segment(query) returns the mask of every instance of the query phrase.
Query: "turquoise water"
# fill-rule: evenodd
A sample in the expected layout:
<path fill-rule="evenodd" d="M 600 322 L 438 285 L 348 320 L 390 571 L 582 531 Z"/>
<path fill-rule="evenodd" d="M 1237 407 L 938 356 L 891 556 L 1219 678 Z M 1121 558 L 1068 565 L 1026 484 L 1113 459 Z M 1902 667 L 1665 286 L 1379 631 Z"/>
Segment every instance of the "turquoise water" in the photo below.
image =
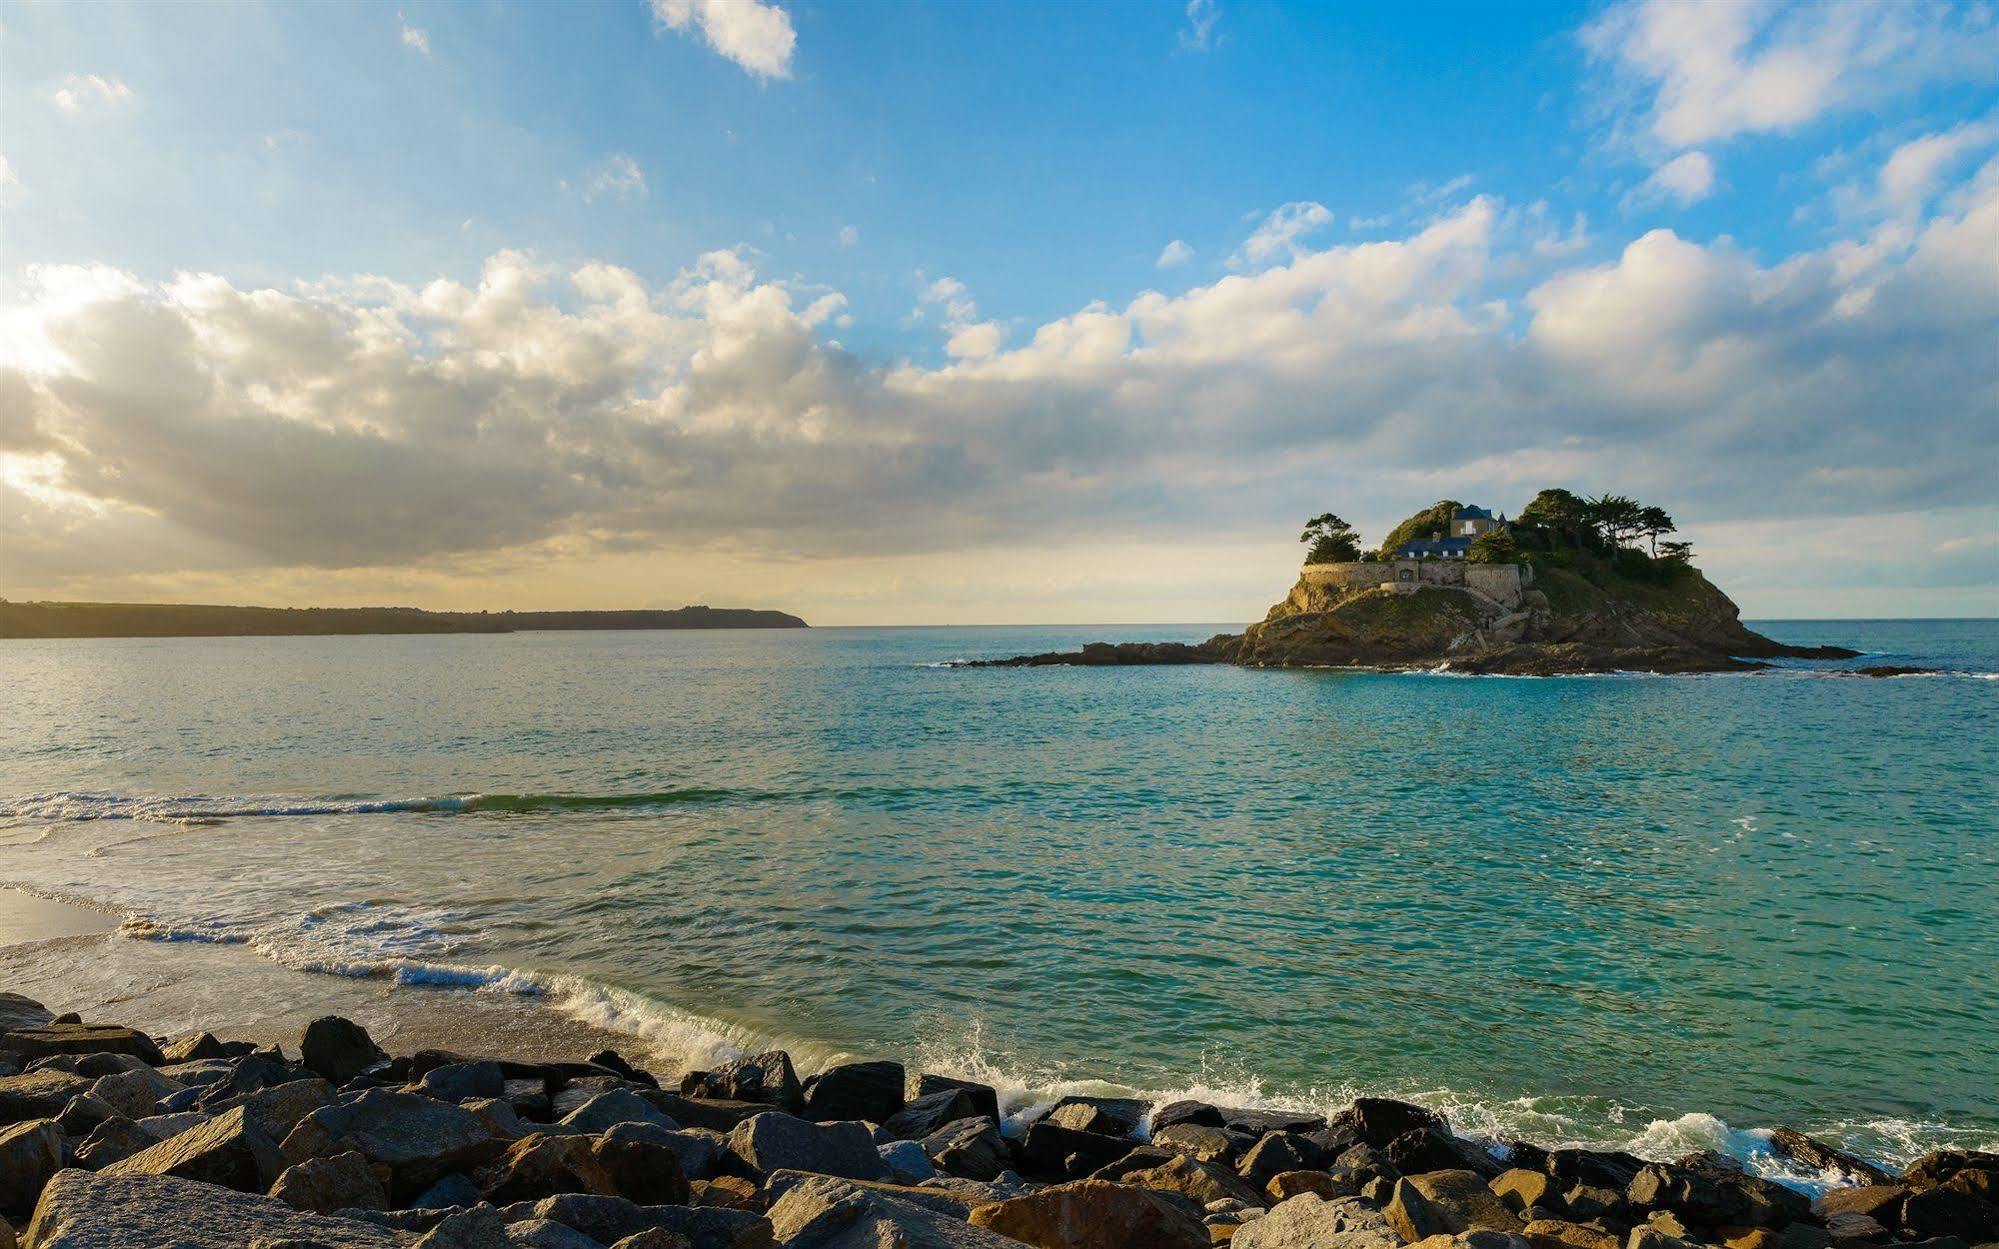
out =
<path fill-rule="evenodd" d="M 1856 645 L 1874 662 L 1934 662 L 1984 675 L 1865 680 L 1800 670 L 1747 677 L 1509 679 L 1221 668 L 965 670 L 940 662 L 1066 647 L 1097 637 L 1198 640 L 1215 628 L 872 629 L 313 639 L 0 642 L 0 878 L 126 914 L 124 938 L 242 943 L 267 965 L 537 996 L 699 1058 L 775 1037 L 812 1061 L 843 1052 L 899 1054 L 1041 1093 L 1081 1080 L 1313 1105 L 1389 1090 L 1448 1107 L 1464 1126 L 1668 1151 L 1752 1126 L 1795 1124 L 1892 1158 L 1941 1141 L 1999 1140 L 1999 638 L 1993 622 L 1840 622 L 1767 625 L 1784 641 Z"/>

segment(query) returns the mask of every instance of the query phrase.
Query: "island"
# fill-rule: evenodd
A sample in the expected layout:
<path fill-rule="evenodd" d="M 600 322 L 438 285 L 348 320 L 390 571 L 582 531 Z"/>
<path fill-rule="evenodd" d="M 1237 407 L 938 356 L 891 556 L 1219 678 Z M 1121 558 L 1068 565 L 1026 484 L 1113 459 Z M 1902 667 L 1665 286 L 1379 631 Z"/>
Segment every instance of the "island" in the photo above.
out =
<path fill-rule="evenodd" d="M 689 606 L 667 610 L 436 612 L 407 607 L 285 608 L 179 604 L 69 602 L 0 602 L 0 639 L 143 637 L 281 636 L 498 633 L 544 630 L 608 630 L 806 628 L 806 622 L 797 616 L 773 610 Z"/>
<path fill-rule="evenodd" d="M 1298 579 L 1284 600 L 1240 634 L 1221 634 L 1203 643 L 1094 643 L 1082 649 L 982 662 L 986 666 L 1230 663 L 1254 667 L 1430 668 L 1473 674 L 1552 675 L 1610 672 L 1695 673 L 1754 670 L 1776 659 L 1849 659 L 1859 652 L 1837 647 L 1796 648 L 1744 627 L 1736 604 L 1693 565 L 1691 544 L 1663 539 L 1677 530 L 1666 511 L 1617 494 L 1587 498 L 1560 488 L 1541 491 L 1515 518 L 1453 500 L 1441 500 L 1397 525 L 1377 548 L 1364 550 L 1353 528 L 1331 512 L 1312 518 L 1301 537 L 1309 549 Z"/>

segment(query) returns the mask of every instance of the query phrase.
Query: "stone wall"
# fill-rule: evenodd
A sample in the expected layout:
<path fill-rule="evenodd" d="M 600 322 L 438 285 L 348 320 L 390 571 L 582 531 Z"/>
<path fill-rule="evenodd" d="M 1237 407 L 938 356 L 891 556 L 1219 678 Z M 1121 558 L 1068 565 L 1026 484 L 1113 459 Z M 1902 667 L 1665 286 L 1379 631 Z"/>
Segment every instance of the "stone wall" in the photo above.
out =
<path fill-rule="evenodd" d="M 1381 586 L 1406 587 L 1409 591 L 1426 586 L 1471 590 L 1510 610 L 1519 608 L 1523 587 L 1532 582 L 1531 568 L 1520 564 L 1477 564 L 1451 559 L 1312 564 L 1303 566 L 1300 579 L 1309 585 L 1361 593 Z"/>

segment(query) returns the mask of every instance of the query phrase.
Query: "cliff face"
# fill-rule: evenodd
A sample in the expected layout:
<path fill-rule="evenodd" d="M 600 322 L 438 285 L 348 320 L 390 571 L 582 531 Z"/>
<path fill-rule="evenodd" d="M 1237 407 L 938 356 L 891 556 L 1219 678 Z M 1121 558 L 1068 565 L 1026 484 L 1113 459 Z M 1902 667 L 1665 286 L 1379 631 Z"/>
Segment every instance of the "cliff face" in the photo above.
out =
<path fill-rule="evenodd" d="M 1736 604 L 1696 570 L 1687 569 L 1665 580 L 1636 580 L 1602 566 L 1583 572 L 1558 567 L 1540 571 L 1517 612 L 1500 611 L 1459 590 L 1427 586 L 1406 594 L 1380 588 L 1355 593 L 1301 579 L 1286 598 L 1243 634 L 1233 658 L 1251 666 L 1442 666 L 1458 671 L 1535 674 L 1628 670 L 1671 672 L 1724 671 L 1758 666 L 1753 661 L 1782 656 L 1832 658 L 1852 655 L 1837 648 L 1809 650 L 1785 646 L 1743 627 Z"/>

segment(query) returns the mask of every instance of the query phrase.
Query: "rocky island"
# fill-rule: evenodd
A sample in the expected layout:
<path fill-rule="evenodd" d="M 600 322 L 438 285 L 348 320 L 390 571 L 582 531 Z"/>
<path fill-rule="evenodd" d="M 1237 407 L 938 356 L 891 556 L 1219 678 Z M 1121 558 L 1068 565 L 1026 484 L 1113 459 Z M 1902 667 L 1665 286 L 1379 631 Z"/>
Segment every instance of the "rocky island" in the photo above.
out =
<path fill-rule="evenodd" d="M 1816 1200 L 1714 1152 L 1655 1161 L 1624 1153 L 1465 1137 L 1435 1110 L 1367 1096 L 1332 1114 L 1081 1095 L 1007 1115 L 994 1088 L 881 1061 L 844 1062 L 801 1079 L 787 1053 L 773 1050 L 665 1081 L 609 1050 L 571 1061 L 430 1051 L 390 1056 L 358 1024 L 334 1015 L 313 1020 L 290 1051 L 196 1033 L 167 1037 L 52 1011 L 20 995 L 0 997 L 0 1244 L 35 1249 L 850 1249 L 1347 1249 L 1889 1249 L 1967 1249 L 1999 1238 L 1999 1153 L 1941 1149 L 1895 1173 L 1788 1128 L 1770 1133 L 1770 1154 L 1822 1176 Z"/>
<path fill-rule="evenodd" d="M 0 598 L 0 639 L 127 637 L 312 636 L 492 633 L 541 630 L 603 630 L 805 628 L 807 623 L 795 615 L 767 609 L 716 608 L 700 605 L 668 610 L 437 612 L 408 607 L 286 608 L 176 604 L 80 602 L 9 602 Z"/>
<path fill-rule="evenodd" d="M 1587 500 L 1564 490 L 1543 490 L 1515 520 L 1451 500 L 1440 501 L 1397 526 L 1378 549 L 1363 551 L 1351 527 L 1330 513 L 1313 519 L 1303 536 L 1310 548 L 1298 580 L 1284 599 L 1241 634 L 1221 634 L 1203 643 L 1093 643 L 1082 650 L 986 661 L 993 666 L 1231 663 L 1255 667 L 1434 668 L 1463 673 L 1549 675 L 1609 672 L 1697 673 L 1754 670 L 1777 658 L 1847 659 L 1859 653 L 1839 647 L 1804 648 L 1783 644 L 1744 627 L 1736 604 L 1693 565 L 1688 544 L 1658 540 L 1675 529 L 1668 515 L 1618 495 Z"/>

